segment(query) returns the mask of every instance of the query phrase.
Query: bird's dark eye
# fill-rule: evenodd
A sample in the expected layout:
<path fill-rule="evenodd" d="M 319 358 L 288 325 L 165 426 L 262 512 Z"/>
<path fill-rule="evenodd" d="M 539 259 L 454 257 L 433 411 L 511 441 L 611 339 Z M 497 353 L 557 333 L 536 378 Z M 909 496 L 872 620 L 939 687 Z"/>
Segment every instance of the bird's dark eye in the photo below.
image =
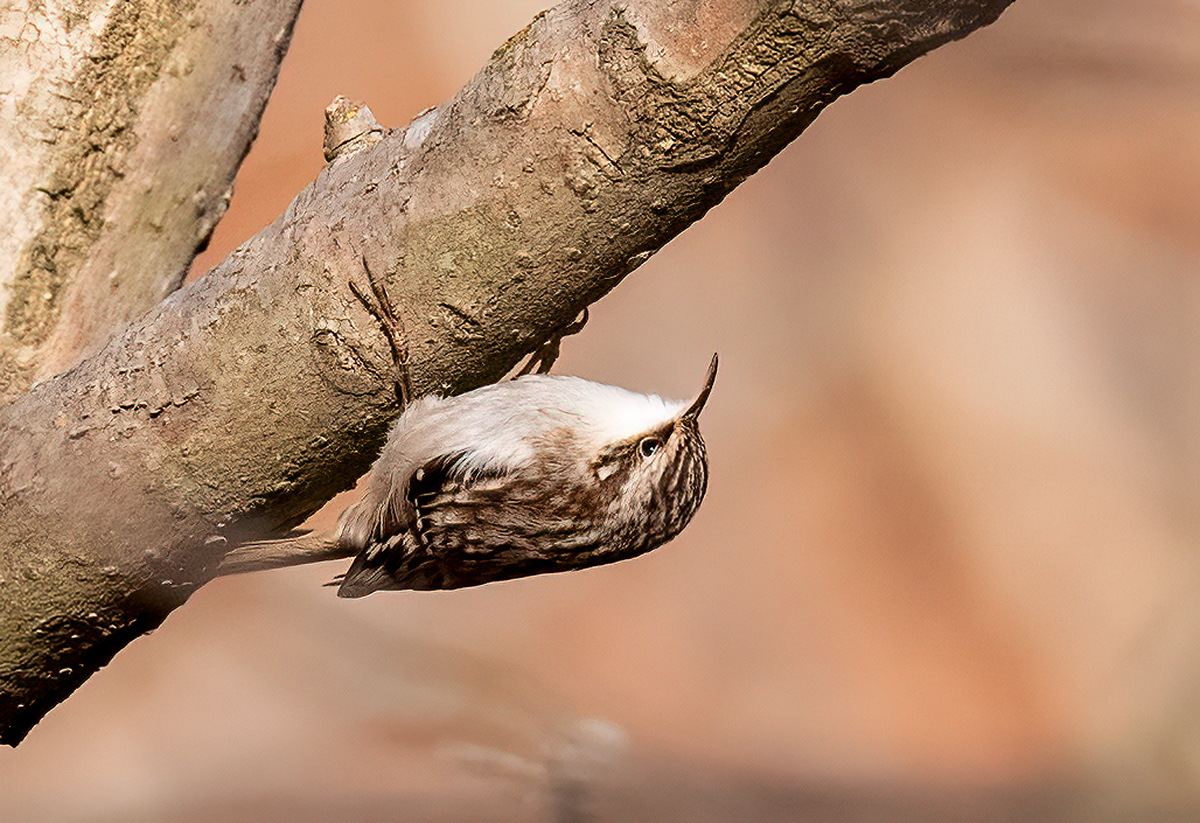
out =
<path fill-rule="evenodd" d="M 640 455 L 644 458 L 648 458 L 654 455 L 662 446 L 662 442 L 657 438 L 649 437 L 640 441 L 638 448 Z"/>

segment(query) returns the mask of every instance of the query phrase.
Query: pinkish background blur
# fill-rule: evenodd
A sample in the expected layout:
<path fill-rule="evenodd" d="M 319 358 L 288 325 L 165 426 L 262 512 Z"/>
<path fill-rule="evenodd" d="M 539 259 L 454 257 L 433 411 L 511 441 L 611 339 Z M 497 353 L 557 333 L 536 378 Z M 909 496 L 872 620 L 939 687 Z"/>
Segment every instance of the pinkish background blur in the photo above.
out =
<path fill-rule="evenodd" d="M 690 529 L 664 550 L 612 567 L 447 593 L 398 593 L 345 602 L 320 586 L 341 568 L 332 564 L 214 582 L 47 717 L 18 750 L 0 750 L 0 821 L 376 820 L 846 820 L 874 802 L 894 819 L 957 820 L 980 803 L 986 820 L 1118 816 L 1121 809 L 1194 801 L 1200 787 L 1200 5 L 1186 0 L 1020 0 L 998 23 L 834 104 L 794 145 L 595 306 L 587 332 L 568 341 L 557 371 L 678 397 L 693 394 L 713 350 L 723 367 L 703 422 L 713 464 L 709 497 Z M 200 272 L 275 217 L 321 167 L 322 109 L 338 93 L 365 100 L 385 126 L 402 126 L 421 109 L 445 100 L 544 5 L 538 0 L 308 1 L 261 132 Z"/>

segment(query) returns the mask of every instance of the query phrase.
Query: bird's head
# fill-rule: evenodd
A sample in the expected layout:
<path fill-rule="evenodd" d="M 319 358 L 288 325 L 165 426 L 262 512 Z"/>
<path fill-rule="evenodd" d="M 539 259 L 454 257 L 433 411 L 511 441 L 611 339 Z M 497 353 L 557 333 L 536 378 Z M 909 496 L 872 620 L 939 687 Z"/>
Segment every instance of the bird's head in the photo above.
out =
<path fill-rule="evenodd" d="M 714 354 L 704 383 L 696 397 L 689 402 L 666 404 L 667 416 L 633 435 L 605 444 L 590 465 L 606 502 L 606 525 L 614 534 L 612 549 L 629 557 L 654 548 L 677 536 L 693 517 L 706 492 L 708 475 L 707 453 L 699 427 L 699 416 L 713 387 L 718 361 Z"/>

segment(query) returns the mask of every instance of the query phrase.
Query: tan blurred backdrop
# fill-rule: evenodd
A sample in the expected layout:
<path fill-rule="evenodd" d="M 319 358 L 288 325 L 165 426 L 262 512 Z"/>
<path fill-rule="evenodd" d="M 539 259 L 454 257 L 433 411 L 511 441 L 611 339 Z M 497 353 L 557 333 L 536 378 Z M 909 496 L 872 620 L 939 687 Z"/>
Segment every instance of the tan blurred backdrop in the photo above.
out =
<path fill-rule="evenodd" d="M 712 460 L 710 494 L 690 529 L 660 552 L 613 567 L 447 593 L 387 593 L 347 602 L 322 587 L 338 564 L 216 581 L 54 711 L 17 750 L 0 750 L 0 820 L 584 820 L 819 819 L 822 792 L 960 797 L 978 791 L 1026 798 L 1094 790 L 1100 807 L 1194 800 L 1200 781 L 1200 5 L 1188 0 L 1020 0 L 997 24 L 833 105 L 797 142 L 593 308 L 587 332 L 568 341 L 556 370 L 670 396 L 692 395 L 714 350 L 723 367 L 703 422 Z M 382 123 L 396 127 L 449 96 L 544 5 L 537 0 L 308 1 L 261 131 L 200 272 L 275 217 L 321 167 L 322 108 L 338 93 L 366 100 Z"/>

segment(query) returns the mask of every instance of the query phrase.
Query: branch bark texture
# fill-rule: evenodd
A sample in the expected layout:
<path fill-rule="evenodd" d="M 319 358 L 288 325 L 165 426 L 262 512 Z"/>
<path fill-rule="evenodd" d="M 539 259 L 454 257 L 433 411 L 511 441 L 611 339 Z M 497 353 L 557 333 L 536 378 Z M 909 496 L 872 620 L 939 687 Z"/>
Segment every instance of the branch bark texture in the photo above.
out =
<path fill-rule="evenodd" d="M 349 291 L 352 280 L 367 294 L 365 266 L 382 278 L 406 330 L 417 392 L 455 392 L 491 381 L 613 286 L 797 136 L 829 101 L 995 19 L 1011 0 L 757 2 L 746 0 L 657 4 L 651 0 L 567 2 L 541 15 L 496 51 L 488 65 L 450 101 L 368 147 L 337 156 L 282 216 L 206 276 L 172 295 L 93 356 L 17 399 L 0 416 L 0 740 L 15 744 L 42 715 L 131 639 L 153 627 L 211 576 L 225 551 L 243 539 L 296 524 L 367 469 L 397 412 L 388 345 L 374 320 Z"/>
<path fill-rule="evenodd" d="M 121 325 L 140 316 L 181 285 L 192 260 L 227 208 L 235 173 L 250 146 L 288 44 L 301 0 L 232 4 L 224 0 L 126 0 L 86 0 L 68 5 L 17 0 L 0 9 L 0 160 L 0 200 L 7 223 L 0 240 L 0 404 L 14 398 L 35 381 L 62 371 L 84 352 L 96 349 Z"/>

